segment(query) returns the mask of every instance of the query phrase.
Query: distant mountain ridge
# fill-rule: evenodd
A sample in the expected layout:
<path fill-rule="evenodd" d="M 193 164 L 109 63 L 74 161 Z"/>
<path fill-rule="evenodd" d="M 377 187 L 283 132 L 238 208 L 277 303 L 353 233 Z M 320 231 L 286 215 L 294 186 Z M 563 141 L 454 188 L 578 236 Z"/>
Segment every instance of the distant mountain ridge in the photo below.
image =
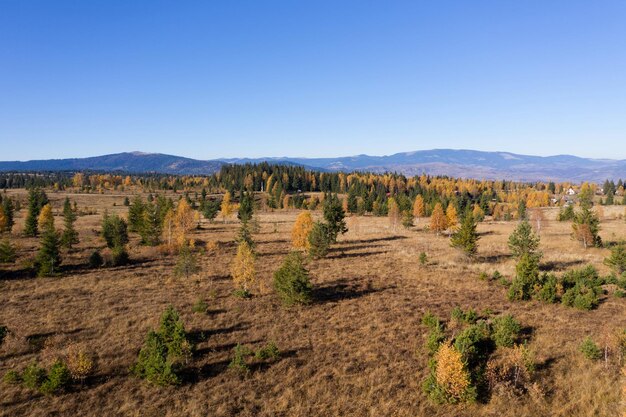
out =
<path fill-rule="evenodd" d="M 432 175 L 447 175 L 453 177 L 484 179 L 501 179 L 521 181 L 571 181 L 575 182 L 588 181 L 601 182 L 607 179 L 626 178 L 626 160 L 600 159 L 583 158 L 570 155 L 560 155 L 543 157 L 517 154 L 506 152 L 490 152 L 470 150 L 434 149 L 381 156 L 358 155 L 345 157 L 326 158 L 271 157 L 265 158 L 239 158 L 208 160 L 201 160 L 155 153 L 130 152 L 84 158 L 0 162 L 0 171 L 73 171 L 84 170 L 147 173 L 151 172 L 168 174 L 207 175 L 217 171 L 225 164 L 258 163 L 262 162 L 301 165 L 311 169 L 326 171 L 345 171 L 396 172 L 411 176 L 424 173 Z"/>

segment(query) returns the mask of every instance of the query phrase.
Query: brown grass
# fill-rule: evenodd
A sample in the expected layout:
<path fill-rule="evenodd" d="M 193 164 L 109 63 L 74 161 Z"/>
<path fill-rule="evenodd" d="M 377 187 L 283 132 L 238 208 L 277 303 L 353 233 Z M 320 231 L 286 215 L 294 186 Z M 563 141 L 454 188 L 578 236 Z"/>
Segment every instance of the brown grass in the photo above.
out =
<path fill-rule="evenodd" d="M 97 355 L 97 374 L 71 392 L 55 397 L 45 397 L 23 388 L 4 385 L 0 393 L 0 416 L 94 415 L 113 416 L 373 416 L 619 416 L 620 389 L 618 369 L 605 369 L 602 363 L 590 364 L 576 352 L 584 336 L 600 337 L 607 328 L 626 328 L 626 300 L 607 296 L 597 310 L 587 312 L 535 302 L 507 302 L 505 289 L 496 283 L 480 281 L 477 274 L 497 270 L 510 277 L 514 270 L 514 261 L 509 258 L 506 240 L 516 223 L 510 222 L 480 223 L 478 263 L 466 264 L 449 245 L 449 240 L 423 231 L 427 219 L 421 219 L 413 230 L 390 232 L 388 219 L 368 217 L 349 220 L 354 229 L 342 236 L 327 258 L 309 263 L 316 301 L 310 306 L 285 310 L 271 290 L 271 276 L 290 249 L 290 231 L 298 211 L 261 212 L 261 232 L 256 235 L 259 288 L 250 300 L 233 297 L 229 268 L 236 249 L 233 241 L 238 225 L 235 221 L 206 223 L 193 236 L 201 247 L 211 246 L 201 259 L 202 273 L 189 280 L 173 278 L 174 257 L 153 248 L 138 247 L 134 236 L 131 253 L 131 266 L 90 270 L 84 266 L 92 249 L 104 247 L 97 234 L 102 211 L 124 214 L 123 195 L 70 195 L 82 207 L 96 208 L 99 214 L 80 217 L 77 226 L 82 240 L 75 252 L 64 255 L 65 274 L 56 278 L 27 278 L 21 273 L 19 264 L 36 253 L 37 240 L 13 236 L 20 249 L 20 261 L 1 278 L 0 324 L 5 324 L 14 332 L 0 351 L 0 373 L 23 367 L 40 356 L 47 338 L 59 345 L 82 343 Z M 531 330 L 530 346 L 539 364 L 535 389 L 522 398 L 494 396 L 488 404 L 441 406 L 430 404 L 420 387 L 428 373 L 427 356 L 423 347 L 426 331 L 419 321 L 427 309 L 445 318 L 455 306 L 510 313 Z M 187 382 L 177 388 L 156 388 L 128 375 L 148 330 L 156 326 L 160 315 L 169 303 L 178 308 L 189 332 L 204 335 L 188 371 Z M 583 249 L 569 237 L 570 224 L 554 222 L 555 210 L 548 208 L 542 231 L 543 262 L 558 272 L 589 263 L 608 273 L 602 262 L 608 249 Z M 232 349 L 238 342 L 255 348 L 274 340 L 284 355 L 278 362 L 254 368 L 245 378 L 227 369 Z M 620 208 L 614 213 L 607 208 L 601 234 L 607 241 L 626 239 L 625 222 L 617 218 Z M 206 315 L 192 313 L 192 306 L 200 296 L 210 305 Z M 49 193 L 57 216 L 66 195 Z M 420 266 L 417 258 L 422 251 L 428 253 L 429 265 Z M 22 231 L 24 210 L 18 214 L 15 232 Z"/>

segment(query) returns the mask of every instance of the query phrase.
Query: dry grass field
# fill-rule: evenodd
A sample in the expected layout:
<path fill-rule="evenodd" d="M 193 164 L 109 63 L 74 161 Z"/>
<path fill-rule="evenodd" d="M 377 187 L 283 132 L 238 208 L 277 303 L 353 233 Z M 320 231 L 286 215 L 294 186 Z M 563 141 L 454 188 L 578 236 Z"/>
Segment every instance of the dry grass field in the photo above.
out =
<path fill-rule="evenodd" d="M 125 214 L 124 195 L 69 195 L 82 208 L 95 208 L 99 214 L 80 216 L 76 224 L 81 240 L 76 251 L 64 255 L 64 274 L 53 278 L 26 277 L 20 270 L 21 261 L 36 254 L 37 240 L 20 237 L 26 210 L 19 211 L 11 240 L 18 245 L 20 258 L 15 266 L 4 267 L 0 281 L 0 322 L 13 332 L 0 350 L 0 375 L 41 358 L 43 344 L 60 347 L 72 341 L 85 342 L 97 355 L 96 375 L 66 394 L 46 397 L 22 387 L 3 384 L 0 393 L 0 416 L 452 416 L 620 416 L 624 409 L 619 371 L 587 360 L 577 351 L 580 343 L 588 334 L 599 340 L 609 331 L 626 327 L 626 299 L 605 295 L 598 309 L 585 312 L 557 304 L 507 301 L 506 289 L 498 283 L 478 280 L 479 273 L 498 270 L 510 279 L 516 262 L 510 258 L 506 241 L 516 222 L 486 222 L 479 224 L 480 239 L 477 263 L 466 263 L 449 244 L 449 238 L 424 231 L 427 220 L 421 219 L 414 228 L 391 230 L 387 218 L 349 217 L 348 231 L 325 259 L 308 261 L 316 300 L 306 307 L 283 308 L 271 288 L 272 275 L 291 248 L 290 232 L 298 211 L 260 212 L 261 232 L 253 236 L 257 244 L 258 286 L 250 299 L 235 298 L 228 268 L 236 250 L 233 240 L 239 226 L 236 219 L 206 223 L 192 235 L 199 245 L 216 241 L 216 248 L 201 255 L 202 272 L 189 279 L 173 277 L 175 256 L 161 254 L 157 249 L 139 246 L 137 236 L 131 235 L 131 266 L 90 269 L 85 265 L 90 252 L 105 245 L 98 235 L 103 210 Z M 433 405 L 420 388 L 428 373 L 428 356 L 423 346 L 427 329 L 420 322 L 426 310 L 447 318 L 455 306 L 513 314 L 527 330 L 530 348 L 536 353 L 537 371 L 535 389 L 522 397 L 495 395 L 487 404 Z M 160 389 L 132 376 L 129 371 L 147 334 L 170 303 L 180 312 L 187 328 L 199 341 L 182 386 Z M 610 271 L 602 264 L 608 249 L 584 249 L 570 238 L 571 224 L 555 222 L 556 209 L 545 209 L 547 220 L 541 232 L 544 267 L 558 272 L 592 263 L 604 274 Z M 237 342 L 255 348 L 274 340 L 283 354 L 277 362 L 256 366 L 244 377 L 227 368 Z M 618 215 L 624 207 L 605 208 L 601 235 L 606 242 L 626 239 L 626 224 Z M 192 313 L 192 306 L 200 297 L 210 305 L 206 314 Z M 49 192 L 57 216 L 66 194 Z M 422 251 L 428 255 L 428 265 L 420 265 L 418 258 Z M 56 217 L 57 228 L 62 226 L 62 217 Z"/>

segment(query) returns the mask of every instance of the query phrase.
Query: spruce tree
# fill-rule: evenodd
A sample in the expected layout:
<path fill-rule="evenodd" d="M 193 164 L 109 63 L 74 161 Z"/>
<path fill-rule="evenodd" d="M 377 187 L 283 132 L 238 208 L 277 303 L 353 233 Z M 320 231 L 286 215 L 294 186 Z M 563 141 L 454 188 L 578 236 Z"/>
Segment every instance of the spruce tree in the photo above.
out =
<path fill-rule="evenodd" d="M 14 225 L 14 206 L 13 202 L 11 198 L 5 197 L 2 202 L 2 211 L 4 215 L 5 219 L 5 226 L 4 231 L 11 232 L 12 228 Z"/>
<path fill-rule="evenodd" d="M 140 195 L 136 195 L 129 207 L 128 212 L 128 227 L 129 231 L 134 232 L 140 232 L 143 226 L 144 214 L 146 207 Z"/>
<path fill-rule="evenodd" d="M 48 198 L 44 191 L 36 188 L 29 189 L 28 200 L 28 211 L 25 224 L 24 234 L 28 237 L 33 237 L 37 236 L 39 232 L 38 227 L 38 218 L 42 208 L 48 203 Z"/>
<path fill-rule="evenodd" d="M 64 203 L 63 210 L 64 226 L 64 230 L 61 237 L 61 242 L 62 246 L 68 249 L 72 249 L 73 245 L 77 244 L 79 243 L 78 232 L 75 230 L 74 225 L 77 217 L 72 209 L 69 198 L 66 198 Z"/>
<path fill-rule="evenodd" d="M 541 258 L 541 254 L 538 250 L 540 239 L 533 231 L 530 224 L 526 219 L 520 223 L 509 237 L 508 241 L 508 245 L 514 257 L 519 260 L 523 255 L 528 255 L 534 257 L 538 260 Z"/>
<path fill-rule="evenodd" d="M 56 274 L 61 263 L 60 246 L 61 243 L 59 235 L 55 229 L 53 221 L 44 223 L 44 227 L 42 231 L 41 240 L 41 245 L 35 260 L 35 265 L 39 276 L 51 276 Z"/>
<path fill-rule="evenodd" d="M 338 195 L 328 195 L 324 202 L 323 215 L 326 222 L 329 241 L 331 243 L 336 243 L 338 234 L 345 234 L 348 230 L 345 220 L 345 213 L 341 203 L 337 196 Z"/>
<path fill-rule="evenodd" d="M 470 258 L 474 257 L 477 251 L 477 243 L 480 238 L 476 230 L 476 223 L 471 212 L 467 211 L 459 228 L 459 229 L 452 234 L 451 239 L 451 246 L 461 250 Z"/>
<path fill-rule="evenodd" d="M 10 242 L 8 238 L 6 238 L 0 241 L 0 263 L 11 263 L 15 262 L 16 256 L 16 250 L 14 246 Z"/>
<path fill-rule="evenodd" d="M 145 245 L 154 246 L 159 244 L 162 231 L 162 221 L 160 217 L 159 209 L 156 204 L 148 202 L 145 205 L 141 227 L 138 231 L 141 237 L 141 243 Z"/>
<path fill-rule="evenodd" d="M 572 236 L 583 244 L 584 248 L 591 246 L 601 247 L 602 241 L 599 235 L 600 226 L 599 225 L 600 221 L 596 213 L 592 209 L 590 204 L 582 204 L 580 211 L 575 214 L 572 227 L 573 231 Z"/>

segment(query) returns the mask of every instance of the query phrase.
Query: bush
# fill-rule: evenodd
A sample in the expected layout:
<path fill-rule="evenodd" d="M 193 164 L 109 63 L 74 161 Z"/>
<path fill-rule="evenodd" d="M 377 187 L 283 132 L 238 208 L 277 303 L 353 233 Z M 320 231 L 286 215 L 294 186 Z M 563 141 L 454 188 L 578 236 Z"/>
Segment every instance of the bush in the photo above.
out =
<path fill-rule="evenodd" d="M 419 256 L 419 261 L 421 265 L 426 265 L 428 261 L 427 254 L 425 252 L 421 252 Z"/>
<path fill-rule="evenodd" d="M 40 391 L 45 394 L 55 394 L 65 390 L 69 386 L 71 378 L 70 372 L 66 364 L 60 361 L 56 361 L 49 370 L 46 380 L 40 385 Z"/>
<path fill-rule="evenodd" d="M 246 361 L 246 357 L 250 356 L 254 353 L 247 347 L 238 343 L 233 349 L 233 357 L 231 361 L 228 366 L 229 368 L 242 373 L 249 373 L 249 367 Z"/>
<path fill-rule="evenodd" d="M 3 380 L 6 384 L 13 385 L 18 385 L 22 382 L 22 378 L 19 372 L 18 372 L 14 370 L 10 370 L 3 376 Z"/>
<path fill-rule="evenodd" d="M 440 326 L 440 320 L 434 314 L 429 311 L 427 311 L 424 315 L 421 320 L 421 323 L 426 326 L 431 330 L 439 326 Z"/>
<path fill-rule="evenodd" d="M 184 245 L 180 250 L 177 261 L 175 266 L 174 271 L 175 276 L 180 277 L 185 277 L 187 280 L 191 276 L 199 272 L 200 268 L 197 261 L 196 256 L 192 249 L 188 245 Z"/>
<path fill-rule="evenodd" d="M 112 249 L 111 254 L 111 266 L 122 266 L 128 264 L 129 260 L 129 256 L 124 246 L 117 246 Z"/>
<path fill-rule="evenodd" d="M 610 256 L 604 260 L 604 264 L 610 267 L 618 274 L 622 274 L 626 269 L 626 245 L 621 244 L 612 248 Z"/>
<path fill-rule="evenodd" d="M 3 239 L 0 243 L 0 263 L 14 263 L 16 258 L 16 251 L 14 246 L 10 243 L 8 239 Z"/>
<path fill-rule="evenodd" d="M 494 318 L 492 324 L 493 331 L 492 333 L 492 337 L 497 347 L 512 347 L 514 344 L 521 330 L 520 324 L 510 315 L 505 315 Z"/>
<path fill-rule="evenodd" d="M 255 358 L 262 361 L 269 360 L 277 360 L 280 356 L 280 351 L 274 342 L 270 342 L 255 352 Z"/>
<path fill-rule="evenodd" d="M 434 357 L 434 363 L 432 375 L 425 381 L 424 388 L 430 398 L 439 403 L 444 402 L 456 403 L 464 401 L 471 401 L 475 399 L 476 395 L 475 389 L 471 384 L 470 374 L 466 367 L 461 354 L 455 346 L 448 342 L 441 344 Z"/>
<path fill-rule="evenodd" d="M 598 360 L 602 358 L 602 351 L 593 340 L 588 336 L 581 344 L 579 348 L 580 352 L 588 359 L 593 360 Z"/>
<path fill-rule="evenodd" d="M 77 380 L 82 382 L 92 374 L 94 367 L 94 361 L 92 355 L 87 350 L 85 346 L 81 344 L 74 343 L 67 347 L 67 367 L 73 380 Z"/>
<path fill-rule="evenodd" d="M 46 379 L 46 373 L 45 369 L 41 368 L 35 361 L 25 368 L 21 376 L 21 378 L 25 386 L 33 390 L 38 390 L 41 385 Z"/>
<path fill-rule="evenodd" d="M 193 305 L 192 310 L 194 313 L 198 313 L 205 314 L 208 308 L 208 304 L 202 299 L 198 299 L 194 305 Z"/>
<path fill-rule="evenodd" d="M 308 275 L 308 271 L 304 268 L 302 255 L 298 252 L 291 252 L 284 261 L 282 266 L 274 274 L 274 288 L 284 304 L 288 306 L 295 304 L 306 304 L 310 302 L 312 297 L 312 286 Z"/>
<path fill-rule="evenodd" d="M 548 303 L 556 303 L 558 300 L 558 289 L 559 283 L 557 277 L 551 274 L 544 274 L 542 278 L 542 283 L 540 288 L 536 291 L 535 296 L 538 300 Z"/>
<path fill-rule="evenodd" d="M 175 385 L 180 383 L 179 371 L 191 355 L 192 346 L 187 337 L 182 321 L 174 308 L 170 305 L 161 317 L 159 330 L 149 332 L 144 345 L 139 354 L 138 360 L 132 370 L 135 375 L 157 385 Z"/>
<path fill-rule="evenodd" d="M 508 298 L 511 300 L 527 300 L 531 298 L 534 289 L 538 281 L 539 275 L 538 264 L 538 260 L 536 256 L 527 254 L 523 254 L 516 266 L 516 276 L 511 283 L 508 294 Z"/>
<path fill-rule="evenodd" d="M 325 257 L 328 253 L 331 242 L 330 231 L 327 225 L 323 223 L 319 222 L 315 222 L 308 236 L 309 250 L 309 255 L 313 258 L 321 258 Z"/>
<path fill-rule="evenodd" d="M 432 327 L 428 335 L 426 343 L 426 347 L 430 355 L 432 355 L 436 353 L 440 346 L 445 340 L 445 334 L 443 325 L 438 322 L 437 323 L 436 327 Z"/>
<path fill-rule="evenodd" d="M 581 282 L 579 282 L 573 287 L 567 290 L 562 297 L 562 304 L 582 310 L 590 310 L 595 308 L 599 303 L 599 297 L 601 293 L 601 288 L 590 286 Z"/>
<path fill-rule="evenodd" d="M 99 251 L 97 250 L 90 255 L 88 263 L 90 268 L 98 268 L 102 266 L 104 261 Z"/>

